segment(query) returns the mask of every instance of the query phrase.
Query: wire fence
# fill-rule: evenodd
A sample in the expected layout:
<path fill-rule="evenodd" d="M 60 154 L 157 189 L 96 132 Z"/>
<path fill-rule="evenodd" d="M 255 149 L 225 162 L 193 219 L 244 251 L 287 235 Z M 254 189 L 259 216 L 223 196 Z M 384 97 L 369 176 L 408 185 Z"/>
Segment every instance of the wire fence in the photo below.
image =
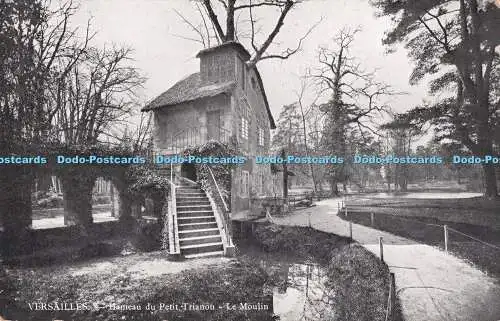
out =
<path fill-rule="evenodd" d="M 441 232 L 440 236 L 445 248 L 448 247 L 448 243 L 452 241 L 449 237 L 449 231 L 456 233 L 463 237 L 457 240 L 462 242 L 464 237 L 496 250 L 500 250 L 500 246 L 491 243 L 452 227 L 448 224 L 431 223 L 398 215 L 386 213 L 375 213 L 373 212 L 360 210 L 362 206 L 350 208 L 346 205 L 345 201 L 341 200 L 338 204 L 339 213 L 345 217 L 349 221 L 367 226 L 384 228 L 385 227 L 389 228 L 388 232 L 392 232 L 397 229 L 397 226 L 385 226 L 388 220 L 396 220 L 433 228 L 439 228 Z M 432 243 L 437 238 L 433 237 L 430 241 L 421 238 L 411 239 L 424 244 Z M 416 235 L 426 234 L 425 231 L 420 230 Z M 412 235 L 402 235 L 411 238 Z M 455 224 L 463 224 L 457 222 Z"/>
<path fill-rule="evenodd" d="M 497 259 L 500 249 L 500 234 L 486 227 L 457 222 L 437 223 L 435 218 L 422 216 L 415 218 L 385 212 L 377 213 L 366 208 L 362 205 L 356 206 L 348 206 L 345 200 L 341 200 L 338 204 L 338 215 L 349 222 L 348 228 L 350 237 L 353 238 L 352 225 L 354 223 L 370 227 L 409 239 L 417 243 L 439 247 L 448 253 L 456 255 L 476 265 L 485 272 L 500 275 L 500 264 Z M 393 320 L 396 315 L 395 310 L 396 291 L 394 286 L 390 284 L 385 314 L 385 321 Z M 470 228 L 475 235 L 468 234 L 456 227 Z M 383 262 L 383 247 L 382 238 L 380 238 L 380 257 Z"/>
<path fill-rule="evenodd" d="M 500 249 L 500 234 L 486 227 L 457 222 L 446 222 L 447 224 L 437 222 L 436 218 L 421 216 L 415 218 L 385 212 L 377 213 L 368 209 L 362 205 L 354 206 L 348 206 L 345 200 L 341 200 L 338 204 L 338 215 L 349 222 L 348 228 L 351 239 L 353 238 L 352 225 L 354 223 L 370 227 L 403 237 L 420 244 L 437 246 L 447 252 L 458 256 L 476 265 L 485 272 L 500 275 L 500 263 L 497 259 Z M 394 274 L 390 273 L 391 279 L 385 312 L 385 321 L 396 320 L 397 316 L 395 309 L 395 304 L 397 297 L 397 292 L 393 283 Z M 381 260 L 384 261 L 382 236 L 379 239 Z M 475 236 L 462 231 L 456 227 L 469 228 Z"/>

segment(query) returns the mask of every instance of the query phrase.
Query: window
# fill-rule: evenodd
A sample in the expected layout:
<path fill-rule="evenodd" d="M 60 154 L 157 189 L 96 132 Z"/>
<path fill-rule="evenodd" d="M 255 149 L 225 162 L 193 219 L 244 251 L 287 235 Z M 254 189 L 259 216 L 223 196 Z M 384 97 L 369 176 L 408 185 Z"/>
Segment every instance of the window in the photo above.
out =
<path fill-rule="evenodd" d="M 264 192 L 265 177 L 264 173 L 260 173 L 259 178 L 259 193 L 262 195 L 266 194 Z"/>
<path fill-rule="evenodd" d="M 263 128 L 258 128 L 258 145 L 261 146 L 265 146 L 265 133 Z"/>
<path fill-rule="evenodd" d="M 248 139 L 249 137 L 249 122 L 247 118 L 245 117 L 241 117 L 240 137 L 244 139 Z"/>
<path fill-rule="evenodd" d="M 249 172 L 243 170 L 242 172 L 240 188 L 240 195 L 244 197 L 248 197 L 249 185 Z"/>

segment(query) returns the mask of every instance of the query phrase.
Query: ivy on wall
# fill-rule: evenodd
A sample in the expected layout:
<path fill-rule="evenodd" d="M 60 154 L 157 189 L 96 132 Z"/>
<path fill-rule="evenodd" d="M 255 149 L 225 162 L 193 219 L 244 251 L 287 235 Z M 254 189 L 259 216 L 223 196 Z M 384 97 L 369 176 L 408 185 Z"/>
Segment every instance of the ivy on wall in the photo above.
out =
<path fill-rule="evenodd" d="M 225 199 L 230 199 L 231 191 L 231 170 L 237 166 L 236 164 L 195 164 L 197 172 L 197 180 L 201 185 L 203 189 L 210 189 L 211 187 L 209 177 L 210 174 L 207 167 L 209 165 Z M 219 141 L 210 140 L 204 144 L 186 149 L 183 154 L 186 156 L 190 155 L 202 157 L 212 156 L 213 157 L 231 157 L 239 155 L 236 148 L 231 147 L 230 145 L 218 142 Z"/>

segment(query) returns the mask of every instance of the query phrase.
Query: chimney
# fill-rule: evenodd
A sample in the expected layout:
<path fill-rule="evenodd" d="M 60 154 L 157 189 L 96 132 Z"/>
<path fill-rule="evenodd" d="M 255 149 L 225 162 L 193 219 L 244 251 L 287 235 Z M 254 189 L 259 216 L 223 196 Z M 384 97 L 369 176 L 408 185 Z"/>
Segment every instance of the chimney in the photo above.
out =
<path fill-rule="evenodd" d="M 227 42 L 217 46 L 205 49 L 199 52 L 196 57 L 200 58 L 200 69 L 202 86 L 203 85 L 214 83 L 222 83 L 237 80 L 237 72 L 238 66 L 241 62 L 249 59 L 250 55 L 246 49 L 240 44 L 236 42 Z"/>

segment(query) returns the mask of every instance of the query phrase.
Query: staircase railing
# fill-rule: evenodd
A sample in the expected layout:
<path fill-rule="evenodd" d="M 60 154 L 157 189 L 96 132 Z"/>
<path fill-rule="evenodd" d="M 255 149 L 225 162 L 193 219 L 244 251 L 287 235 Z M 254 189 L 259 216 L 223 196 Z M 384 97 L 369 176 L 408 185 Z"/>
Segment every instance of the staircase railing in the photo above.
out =
<path fill-rule="evenodd" d="M 230 209 L 224 197 L 211 168 L 207 164 L 205 166 L 210 174 L 209 177 L 211 181 L 211 185 L 216 187 L 216 193 L 213 193 L 219 202 L 223 204 L 222 208 L 220 209 L 222 213 L 222 223 L 226 238 L 226 244 L 231 247 L 232 243 L 232 233 L 230 225 Z"/>
<path fill-rule="evenodd" d="M 180 249 L 178 233 L 177 215 L 176 202 L 176 190 L 177 186 L 175 184 L 173 180 L 174 179 L 173 172 L 173 166 L 171 163 L 170 168 L 170 199 L 168 213 L 169 245 L 169 250 L 170 254 L 180 254 Z"/>

